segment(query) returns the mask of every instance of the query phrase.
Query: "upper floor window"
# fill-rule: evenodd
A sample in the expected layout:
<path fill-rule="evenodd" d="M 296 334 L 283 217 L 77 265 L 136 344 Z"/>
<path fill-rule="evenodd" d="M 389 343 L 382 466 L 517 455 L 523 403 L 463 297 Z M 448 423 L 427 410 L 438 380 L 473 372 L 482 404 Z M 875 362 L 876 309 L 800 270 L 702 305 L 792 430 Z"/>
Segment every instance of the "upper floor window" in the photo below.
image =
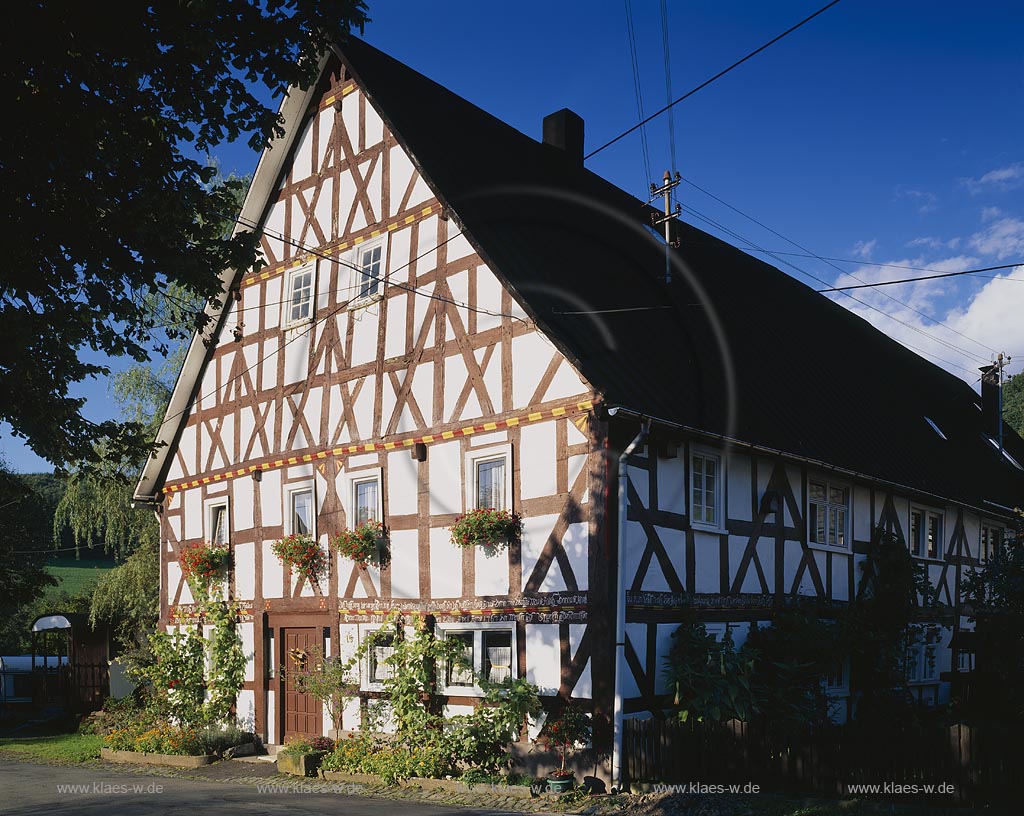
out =
<path fill-rule="evenodd" d="M 941 513 L 912 506 L 910 513 L 910 535 L 909 546 L 912 555 L 922 557 L 937 559 L 942 557 L 942 539 L 943 517 Z"/>
<path fill-rule="evenodd" d="M 836 547 L 848 547 L 849 488 L 823 480 L 810 480 L 808 488 L 808 522 L 810 543 Z"/>
<path fill-rule="evenodd" d="M 290 272 L 287 279 L 287 297 L 285 302 L 286 314 L 286 324 L 296 323 L 310 319 L 312 315 L 313 284 L 313 266 L 304 266 Z"/>
<path fill-rule="evenodd" d="M 479 509 L 512 510 L 512 452 L 511 445 L 505 444 L 478 450 L 470 449 L 465 456 L 465 499 L 467 511 Z"/>
<path fill-rule="evenodd" d="M 380 290 L 381 278 L 381 265 L 382 249 L 380 245 L 361 250 L 359 257 L 359 298 L 368 298 L 377 294 Z"/>
<path fill-rule="evenodd" d="M 822 683 L 826 693 L 835 694 L 841 694 L 849 692 L 849 659 L 842 659 L 833 666 L 832 670 L 823 675 L 822 679 Z"/>
<path fill-rule="evenodd" d="M 997 550 L 1001 548 L 1003 540 L 1003 529 L 983 522 L 981 526 L 981 531 L 979 551 L 979 557 L 981 561 L 987 561 L 993 557 Z"/>
<path fill-rule="evenodd" d="M 715 527 L 721 526 L 721 457 L 702 451 L 695 451 L 691 456 L 691 524 Z"/>
<path fill-rule="evenodd" d="M 389 661 L 394 652 L 395 635 L 391 633 L 383 633 L 378 630 L 371 633 L 372 641 L 367 658 L 367 681 L 370 686 L 380 687 L 382 683 L 392 677 L 392 667 Z"/>
<path fill-rule="evenodd" d="M 209 519 L 209 540 L 212 544 L 221 545 L 228 543 L 228 512 L 226 503 L 212 504 L 208 507 Z"/>
<path fill-rule="evenodd" d="M 379 483 L 377 477 L 370 478 L 353 481 L 353 503 L 355 524 L 359 525 L 373 521 L 378 521 L 378 503 Z"/>
<path fill-rule="evenodd" d="M 290 533 L 302 535 L 315 536 L 315 518 L 313 494 L 312 487 L 291 490 L 289 497 L 289 509 Z"/>

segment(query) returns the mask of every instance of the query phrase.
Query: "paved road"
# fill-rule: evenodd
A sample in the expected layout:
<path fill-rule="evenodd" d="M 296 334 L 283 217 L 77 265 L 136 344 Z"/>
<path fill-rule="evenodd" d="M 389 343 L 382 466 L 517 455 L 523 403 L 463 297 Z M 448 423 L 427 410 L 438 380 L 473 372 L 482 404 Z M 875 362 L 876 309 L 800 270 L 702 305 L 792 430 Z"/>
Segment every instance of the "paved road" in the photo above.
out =
<path fill-rule="evenodd" d="M 305 816 L 309 814 L 342 814 L 346 816 L 440 816 L 446 814 L 495 816 L 503 811 L 458 808 L 446 805 L 359 796 L 353 794 L 352 786 L 340 784 L 327 791 L 322 790 L 323 783 L 303 784 L 301 780 L 282 783 L 279 777 L 245 783 L 222 781 L 215 778 L 194 779 L 171 776 L 151 776 L 99 764 L 87 766 L 47 766 L 0 760 L 0 813 L 15 816 L 79 816 L 162 816 L 166 814 L 202 814 L 206 816 L 225 814 Z"/>

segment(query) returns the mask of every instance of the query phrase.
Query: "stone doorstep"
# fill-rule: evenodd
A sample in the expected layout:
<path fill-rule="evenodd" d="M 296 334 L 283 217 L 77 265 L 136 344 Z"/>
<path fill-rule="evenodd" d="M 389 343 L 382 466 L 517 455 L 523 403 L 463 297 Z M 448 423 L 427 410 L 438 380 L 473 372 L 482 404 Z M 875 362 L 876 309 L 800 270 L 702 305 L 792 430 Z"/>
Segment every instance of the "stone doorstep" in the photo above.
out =
<path fill-rule="evenodd" d="M 455 793 L 489 793 L 500 796 L 528 799 L 538 796 L 552 797 L 557 798 L 558 794 L 535 792 L 532 787 L 483 783 L 471 785 L 456 779 L 412 778 L 398 781 L 397 787 L 430 791 L 440 790 Z M 370 774 L 321 771 L 319 776 L 329 781 L 380 786 L 384 785 L 380 777 Z"/>
<path fill-rule="evenodd" d="M 152 754 L 136 752 L 113 750 L 104 747 L 100 749 L 101 759 L 113 762 L 132 764 L 159 765 L 181 768 L 196 768 L 210 764 L 217 758 L 213 755 L 205 755 L 199 756 Z"/>

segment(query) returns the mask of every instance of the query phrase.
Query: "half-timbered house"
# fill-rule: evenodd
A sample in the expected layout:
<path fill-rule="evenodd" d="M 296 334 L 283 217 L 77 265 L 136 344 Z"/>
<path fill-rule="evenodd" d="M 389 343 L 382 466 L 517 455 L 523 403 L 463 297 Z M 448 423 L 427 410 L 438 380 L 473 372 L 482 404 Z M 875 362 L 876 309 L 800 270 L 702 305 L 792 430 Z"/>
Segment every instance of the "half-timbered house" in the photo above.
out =
<path fill-rule="evenodd" d="M 860 562 L 880 534 L 897 533 L 926 567 L 949 613 L 936 624 L 937 661 L 922 661 L 912 681 L 923 699 L 943 700 L 963 571 L 996 545 L 1024 491 L 1024 447 L 969 387 L 792 278 L 682 221 L 672 225 L 680 246 L 669 251 L 649 227 L 649 208 L 583 167 L 583 122 L 566 110 L 545 119 L 543 142 L 524 135 L 365 43 L 355 40 L 325 60 L 319 84 L 284 101 L 285 135 L 263 154 L 239 219 L 239 229 L 259 229 L 266 265 L 257 270 L 227 270 L 213 329 L 193 341 L 159 438 L 164 444 L 143 471 L 136 499 L 154 503 L 161 525 L 161 622 L 187 615 L 193 599 L 176 560 L 180 547 L 199 541 L 229 542 L 234 557 L 228 593 L 244 607 L 243 638 L 249 660 L 237 714 L 272 744 L 326 728 L 321 710 L 277 672 L 284 653 L 320 645 L 330 654 L 349 653 L 393 608 L 430 616 L 441 635 L 463 637 L 478 669 L 495 677 L 526 676 L 548 695 L 579 699 L 600 718 L 644 716 L 663 707 L 662 662 L 683 602 L 695 604 L 712 630 L 743 632 L 798 597 L 843 604 L 858 593 Z M 382 520 L 389 531 L 390 564 L 363 570 L 331 550 L 331 568 L 321 581 L 299 580 L 272 555 L 271 543 L 291 532 L 310 532 L 326 550 L 339 528 L 367 518 Z M 482 502 L 522 513 L 523 537 L 497 556 L 452 546 L 448 529 L 458 515 Z M 471 677 L 458 675 L 441 688 L 450 711 L 465 710 L 479 695 Z M 372 660 L 362 668 L 361 689 L 371 696 L 380 680 Z M 624 613 L 620 679 L 616 680 L 616 614 Z M 359 726 L 356 702 L 345 711 L 345 728 Z M 841 672 L 829 681 L 839 697 L 849 692 Z"/>

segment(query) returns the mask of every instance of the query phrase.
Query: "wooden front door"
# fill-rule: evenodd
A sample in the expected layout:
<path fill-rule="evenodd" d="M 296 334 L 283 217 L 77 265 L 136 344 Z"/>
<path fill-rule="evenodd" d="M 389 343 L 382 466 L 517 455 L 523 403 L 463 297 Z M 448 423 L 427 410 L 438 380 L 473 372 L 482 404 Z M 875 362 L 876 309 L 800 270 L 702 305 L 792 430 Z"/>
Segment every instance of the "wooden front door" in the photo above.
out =
<path fill-rule="evenodd" d="M 311 666 L 315 655 L 321 649 L 322 629 L 315 627 L 310 628 L 284 628 L 283 673 L 283 708 L 282 743 L 292 738 L 318 736 L 322 735 L 322 702 L 311 695 L 300 691 L 295 686 L 295 678 L 301 669 L 302 655 Z"/>

